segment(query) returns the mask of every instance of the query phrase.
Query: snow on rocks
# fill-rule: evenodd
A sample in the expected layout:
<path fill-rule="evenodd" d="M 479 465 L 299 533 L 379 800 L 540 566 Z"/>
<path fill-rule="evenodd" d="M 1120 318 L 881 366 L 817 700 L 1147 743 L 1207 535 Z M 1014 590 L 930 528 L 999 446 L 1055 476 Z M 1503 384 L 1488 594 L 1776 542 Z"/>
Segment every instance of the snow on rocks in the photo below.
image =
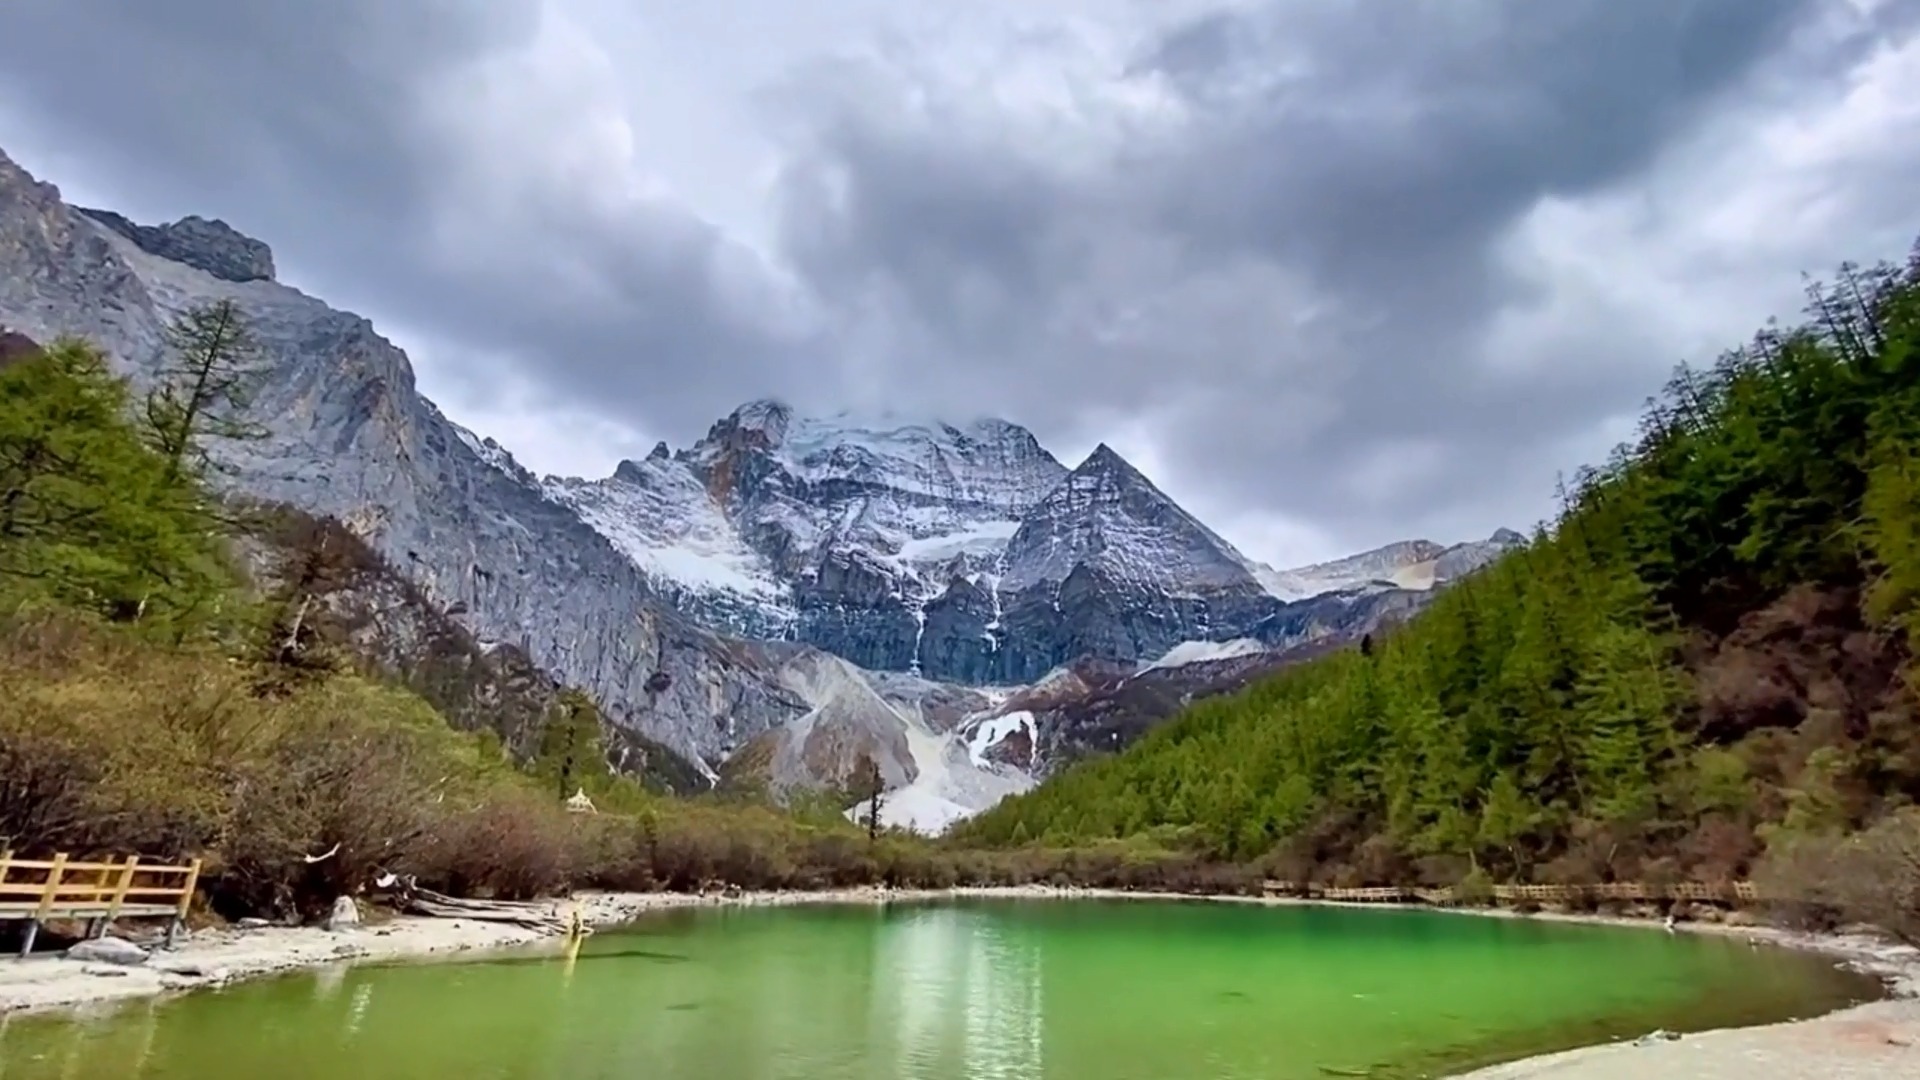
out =
<path fill-rule="evenodd" d="M 968 757 L 979 767 L 990 767 L 992 763 L 987 756 L 989 751 L 1017 732 L 1025 732 L 1028 742 L 1030 759 L 1031 748 L 1038 744 L 1038 734 L 1033 714 L 1025 709 L 978 721 L 967 737 Z"/>
<path fill-rule="evenodd" d="M 1178 667 L 1190 664 L 1238 657 L 1266 651 L 1267 646 L 1254 639 L 1242 638 L 1224 642 L 1198 641 L 1187 641 L 1174 646 L 1161 656 L 1143 667 L 1141 671 Z"/>

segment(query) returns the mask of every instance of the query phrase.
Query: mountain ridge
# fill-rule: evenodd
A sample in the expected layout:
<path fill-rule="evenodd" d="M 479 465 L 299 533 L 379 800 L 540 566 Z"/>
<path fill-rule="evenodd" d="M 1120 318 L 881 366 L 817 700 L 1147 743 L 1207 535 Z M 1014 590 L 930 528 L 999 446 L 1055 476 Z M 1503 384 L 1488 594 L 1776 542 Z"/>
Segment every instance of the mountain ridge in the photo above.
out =
<path fill-rule="evenodd" d="M 737 406 L 689 448 L 658 446 L 642 461 L 624 460 L 604 479 L 547 476 L 543 489 L 613 541 L 679 609 L 721 633 L 814 644 L 869 669 L 902 671 L 969 685 L 1018 685 L 1087 653 L 1144 661 L 1183 641 L 1257 637 L 1278 648 L 1300 644 L 1307 621 L 1287 608 L 1335 593 L 1386 587 L 1421 592 L 1483 564 L 1519 541 L 1506 529 L 1487 540 L 1447 546 L 1412 540 L 1409 556 L 1389 547 L 1312 567 L 1279 571 L 1250 559 L 1170 497 L 1105 441 L 1069 470 L 1018 423 L 990 417 L 957 424 L 936 419 L 806 414 L 777 399 L 760 397 Z"/>

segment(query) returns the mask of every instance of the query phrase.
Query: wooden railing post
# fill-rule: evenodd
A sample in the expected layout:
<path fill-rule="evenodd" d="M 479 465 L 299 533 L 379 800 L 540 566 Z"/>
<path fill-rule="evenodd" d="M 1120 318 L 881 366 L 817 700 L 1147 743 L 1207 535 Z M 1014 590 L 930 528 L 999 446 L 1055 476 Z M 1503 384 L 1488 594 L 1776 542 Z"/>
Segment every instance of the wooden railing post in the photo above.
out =
<path fill-rule="evenodd" d="M 24 937 L 20 955 L 24 958 L 30 954 L 40 929 L 52 908 L 64 871 L 67 858 L 66 853 L 57 853 L 53 861 L 35 913 L 31 918 Z"/>
<path fill-rule="evenodd" d="M 179 933 L 184 927 L 202 866 L 202 858 L 196 857 L 191 861 L 179 901 L 177 912 L 168 930 L 166 942 L 168 948 L 173 948 Z"/>
<path fill-rule="evenodd" d="M 121 873 L 107 912 L 101 924 L 101 935 L 105 933 L 118 916 L 137 874 L 140 857 L 136 854 L 128 857 Z"/>

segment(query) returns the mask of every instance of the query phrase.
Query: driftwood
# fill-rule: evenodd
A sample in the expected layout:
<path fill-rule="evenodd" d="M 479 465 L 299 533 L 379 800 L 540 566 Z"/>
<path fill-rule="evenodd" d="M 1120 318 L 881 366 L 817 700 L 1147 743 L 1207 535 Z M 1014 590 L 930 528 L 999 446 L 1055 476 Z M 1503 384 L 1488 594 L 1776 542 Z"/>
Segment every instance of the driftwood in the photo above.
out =
<path fill-rule="evenodd" d="M 468 899 L 452 897 L 425 889 L 408 890 L 404 902 L 405 911 L 435 917 L 458 918 L 503 922 L 543 931 L 561 933 L 569 929 L 569 922 L 561 916 L 551 902 L 534 902 Z"/>

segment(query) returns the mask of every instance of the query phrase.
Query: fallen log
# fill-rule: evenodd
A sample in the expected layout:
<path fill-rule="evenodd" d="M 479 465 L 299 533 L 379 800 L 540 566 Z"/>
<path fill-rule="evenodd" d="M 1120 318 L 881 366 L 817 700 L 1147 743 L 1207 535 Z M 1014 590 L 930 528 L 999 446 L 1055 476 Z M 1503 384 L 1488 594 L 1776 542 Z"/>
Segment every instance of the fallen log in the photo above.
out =
<path fill-rule="evenodd" d="M 413 891 L 413 895 L 441 905 L 493 910 L 517 910 L 555 912 L 558 906 L 554 900 L 522 901 L 455 897 L 428 889 L 416 887 Z"/>
<path fill-rule="evenodd" d="M 433 917 L 458 918 L 503 922 L 552 933 L 566 933 L 569 925 L 551 902 L 477 900 L 452 897 L 419 888 L 406 896 L 405 911 Z"/>

